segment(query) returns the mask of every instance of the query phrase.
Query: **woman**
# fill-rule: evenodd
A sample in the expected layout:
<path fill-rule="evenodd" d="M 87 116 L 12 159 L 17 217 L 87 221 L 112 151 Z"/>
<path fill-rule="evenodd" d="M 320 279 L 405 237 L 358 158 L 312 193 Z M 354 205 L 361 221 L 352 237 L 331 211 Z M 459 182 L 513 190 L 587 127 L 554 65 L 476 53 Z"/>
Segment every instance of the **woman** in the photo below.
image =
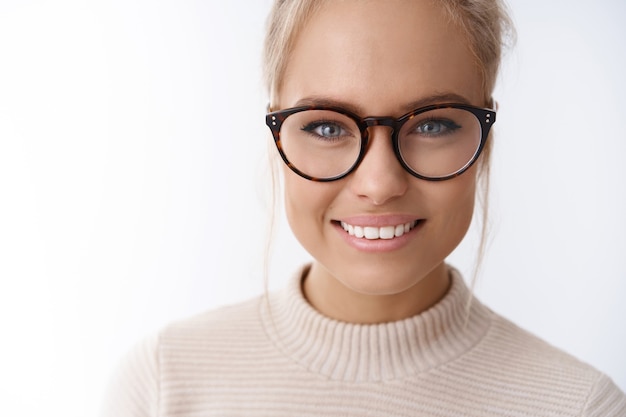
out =
<path fill-rule="evenodd" d="M 295 235 L 314 260 L 301 269 L 283 292 L 213 311 L 170 326 L 131 353 L 112 392 L 106 416 L 242 415 L 453 416 L 551 415 L 626 416 L 626 397 L 606 376 L 516 327 L 475 300 L 457 272 L 444 260 L 463 239 L 472 218 L 476 191 L 489 165 L 489 131 L 496 118 L 492 96 L 507 18 L 497 1 L 345 1 L 293 0 L 277 1 L 272 12 L 266 44 L 266 66 L 271 108 L 266 120 L 282 160 L 286 214 Z"/>

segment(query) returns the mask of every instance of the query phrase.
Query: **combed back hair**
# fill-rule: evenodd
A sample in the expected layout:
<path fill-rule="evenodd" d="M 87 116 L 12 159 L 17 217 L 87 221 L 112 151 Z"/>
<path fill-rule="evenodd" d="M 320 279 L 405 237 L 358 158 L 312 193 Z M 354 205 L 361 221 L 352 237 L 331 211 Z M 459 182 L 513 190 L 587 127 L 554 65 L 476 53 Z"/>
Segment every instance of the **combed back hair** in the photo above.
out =
<path fill-rule="evenodd" d="M 452 24 L 459 28 L 467 42 L 467 46 L 475 61 L 476 66 L 481 75 L 484 101 L 478 105 L 493 107 L 492 96 L 496 82 L 503 52 L 515 42 L 515 32 L 506 6 L 502 0 L 405 0 L 409 1 L 431 1 L 443 8 Z M 317 10 L 324 6 L 330 0 L 275 0 L 268 18 L 264 50 L 264 76 L 271 109 L 276 110 L 276 101 L 281 89 L 287 65 L 300 30 Z M 487 237 L 490 156 L 493 142 L 493 129 L 478 162 L 478 178 L 479 184 L 477 196 L 479 206 L 482 210 L 481 237 L 477 260 L 475 266 L 473 276 L 476 277 L 484 254 Z M 277 190 L 277 174 L 273 171 L 272 186 L 275 199 Z"/>
<path fill-rule="evenodd" d="M 266 37 L 264 47 L 264 76 L 271 106 L 274 103 L 279 91 L 286 68 L 288 59 L 294 46 L 299 31 L 309 19 L 327 0 L 276 0 L 268 17 Z"/>
<path fill-rule="evenodd" d="M 432 1 L 444 8 L 453 24 L 457 26 L 465 36 L 468 47 L 482 76 L 485 104 L 488 104 L 495 86 L 503 49 L 514 42 L 514 31 L 508 13 L 507 8 L 502 0 L 407 0 L 411 1 Z M 299 32 L 304 25 L 317 10 L 325 5 L 330 0 L 275 0 L 267 20 L 267 29 L 264 48 L 264 76 L 271 104 L 279 92 L 287 64 Z"/>

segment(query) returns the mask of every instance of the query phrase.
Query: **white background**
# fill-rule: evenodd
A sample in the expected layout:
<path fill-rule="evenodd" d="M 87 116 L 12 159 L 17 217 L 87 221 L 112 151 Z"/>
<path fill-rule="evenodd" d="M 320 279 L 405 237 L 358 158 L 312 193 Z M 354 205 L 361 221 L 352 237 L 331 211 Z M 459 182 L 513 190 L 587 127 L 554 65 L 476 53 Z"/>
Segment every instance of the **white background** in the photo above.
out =
<path fill-rule="evenodd" d="M 261 270 L 266 226 L 265 95 L 261 86 L 260 59 L 264 22 L 270 0 L 209 1 L 115 0 L 85 1 L 1 0 L 0 15 L 0 415 L 93 416 L 114 363 L 133 343 L 173 320 L 226 303 L 242 300 L 264 290 Z M 499 104 L 491 209 L 492 239 L 476 293 L 494 310 L 609 374 L 622 389 L 626 389 L 626 220 L 626 126 L 626 28 L 626 4 L 620 0 L 574 1 L 514 0 L 510 2 L 519 35 L 517 47 L 508 54 L 496 96 Z M 296 266 L 308 259 L 281 223 L 269 287 L 280 287 Z M 472 232 L 450 260 L 469 277 L 478 233 Z"/>

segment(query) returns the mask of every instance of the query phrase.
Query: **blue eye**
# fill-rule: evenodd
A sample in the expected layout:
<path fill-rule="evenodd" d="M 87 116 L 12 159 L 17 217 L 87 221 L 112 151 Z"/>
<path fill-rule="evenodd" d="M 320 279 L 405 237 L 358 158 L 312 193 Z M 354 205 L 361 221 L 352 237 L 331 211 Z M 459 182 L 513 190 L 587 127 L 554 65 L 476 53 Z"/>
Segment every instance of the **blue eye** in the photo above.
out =
<path fill-rule="evenodd" d="M 434 119 L 432 120 L 428 120 L 416 126 L 415 131 L 420 134 L 428 136 L 437 136 L 454 132 L 456 130 L 461 128 L 461 126 L 450 120 L 442 120 Z"/>
<path fill-rule="evenodd" d="M 314 130 L 314 132 L 321 136 L 328 137 L 336 137 L 341 135 L 342 131 L 341 127 L 331 124 L 325 124 L 318 127 Z"/>
<path fill-rule="evenodd" d="M 301 128 L 304 131 L 312 134 L 321 138 L 325 138 L 332 139 L 338 138 L 349 135 L 351 134 L 339 124 L 334 122 L 326 121 L 316 121 L 318 122 L 313 122 Z"/>

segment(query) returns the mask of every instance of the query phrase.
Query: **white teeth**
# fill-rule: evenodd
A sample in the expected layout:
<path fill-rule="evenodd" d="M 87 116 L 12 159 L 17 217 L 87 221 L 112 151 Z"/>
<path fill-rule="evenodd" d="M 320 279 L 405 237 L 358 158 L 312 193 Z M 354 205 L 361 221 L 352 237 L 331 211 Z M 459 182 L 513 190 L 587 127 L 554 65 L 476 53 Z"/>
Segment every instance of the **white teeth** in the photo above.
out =
<path fill-rule="evenodd" d="M 378 239 L 380 234 L 379 233 L 379 228 L 373 227 L 364 227 L 364 234 L 366 239 Z"/>
<path fill-rule="evenodd" d="M 395 235 L 395 227 L 393 226 L 388 226 L 386 227 L 382 227 L 380 228 L 379 237 L 382 239 L 392 239 Z"/>
<path fill-rule="evenodd" d="M 381 239 L 392 239 L 395 237 L 399 237 L 408 232 L 417 224 L 417 221 L 407 223 L 394 226 L 375 227 L 365 226 L 354 226 L 342 221 L 341 224 L 342 228 L 350 235 L 359 238 L 365 238 L 370 240 Z"/>

